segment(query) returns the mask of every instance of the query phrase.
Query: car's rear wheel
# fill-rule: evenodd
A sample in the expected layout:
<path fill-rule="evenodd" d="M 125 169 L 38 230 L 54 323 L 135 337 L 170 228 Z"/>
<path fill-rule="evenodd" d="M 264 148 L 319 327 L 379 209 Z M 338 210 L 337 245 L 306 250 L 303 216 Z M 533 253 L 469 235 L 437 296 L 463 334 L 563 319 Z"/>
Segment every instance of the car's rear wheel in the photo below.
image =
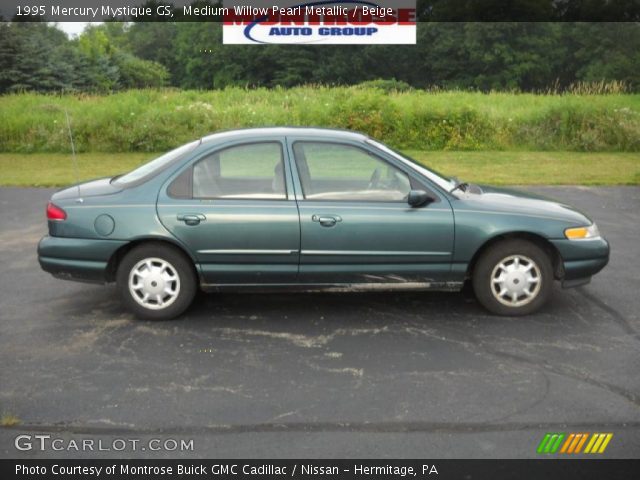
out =
<path fill-rule="evenodd" d="M 160 243 L 148 243 L 134 248 L 124 256 L 118 268 L 117 275 L 117 285 L 124 305 L 139 318 L 155 320 L 166 320 L 174 318 L 184 312 L 191 305 L 197 289 L 197 283 L 191 262 L 183 253 L 176 249 Z"/>
<path fill-rule="evenodd" d="M 478 301 L 491 312 L 500 315 L 527 315 L 537 310 L 547 301 L 552 290 L 553 282 L 553 269 L 551 260 L 545 251 L 534 243 L 520 239 L 513 239 L 500 242 L 490 247 L 481 257 L 476 264 L 473 274 L 473 286 Z"/>

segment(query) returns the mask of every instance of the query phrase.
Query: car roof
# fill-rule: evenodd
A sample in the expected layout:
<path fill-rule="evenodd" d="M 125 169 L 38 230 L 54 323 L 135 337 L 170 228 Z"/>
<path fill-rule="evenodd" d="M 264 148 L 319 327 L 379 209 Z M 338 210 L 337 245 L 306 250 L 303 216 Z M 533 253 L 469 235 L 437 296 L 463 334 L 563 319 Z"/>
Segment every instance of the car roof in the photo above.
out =
<path fill-rule="evenodd" d="M 369 137 L 364 134 L 347 130 L 325 128 L 307 127 L 263 127 L 261 128 L 251 128 L 223 131 L 214 133 L 201 138 L 201 143 L 206 143 L 220 141 L 224 141 L 247 138 L 266 136 L 303 136 L 316 137 L 324 139 L 336 139 L 362 141 Z"/>

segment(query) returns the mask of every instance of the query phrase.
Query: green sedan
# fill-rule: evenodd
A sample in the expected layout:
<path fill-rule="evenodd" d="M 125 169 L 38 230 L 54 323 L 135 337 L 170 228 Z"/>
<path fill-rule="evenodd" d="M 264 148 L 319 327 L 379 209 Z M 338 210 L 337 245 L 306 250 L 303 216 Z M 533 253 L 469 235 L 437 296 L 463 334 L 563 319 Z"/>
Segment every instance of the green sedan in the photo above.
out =
<path fill-rule="evenodd" d="M 182 146 L 126 174 L 75 185 L 55 193 L 47 206 L 49 234 L 38 243 L 40 267 L 57 277 L 90 282 L 116 282 L 124 304 L 138 317 L 159 320 L 177 317 L 190 306 L 198 289 L 209 290 L 264 288 L 361 290 L 420 289 L 456 291 L 469 281 L 481 305 L 497 315 L 523 315 L 536 311 L 547 301 L 556 279 L 565 287 L 585 284 L 609 262 L 609 245 L 590 218 L 568 206 L 520 192 L 469 184 L 445 177 L 365 135 L 346 131 L 305 128 L 262 128 L 217 133 Z"/>

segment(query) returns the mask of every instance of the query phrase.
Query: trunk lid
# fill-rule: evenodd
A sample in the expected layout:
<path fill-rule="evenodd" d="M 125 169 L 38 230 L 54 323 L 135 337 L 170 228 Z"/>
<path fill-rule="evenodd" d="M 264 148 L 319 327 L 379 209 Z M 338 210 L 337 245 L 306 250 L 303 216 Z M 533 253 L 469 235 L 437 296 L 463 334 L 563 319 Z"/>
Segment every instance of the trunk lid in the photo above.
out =
<path fill-rule="evenodd" d="M 82 198 L 106 195 L 110 195 L 122 191 L 123 187 L 116 184 L 111 183 L 111 176 L 77 184 L 63 188 L 52 195 L 51 199 L 54 203 L 57 200 L 66 200 L 80 197 Z"/>

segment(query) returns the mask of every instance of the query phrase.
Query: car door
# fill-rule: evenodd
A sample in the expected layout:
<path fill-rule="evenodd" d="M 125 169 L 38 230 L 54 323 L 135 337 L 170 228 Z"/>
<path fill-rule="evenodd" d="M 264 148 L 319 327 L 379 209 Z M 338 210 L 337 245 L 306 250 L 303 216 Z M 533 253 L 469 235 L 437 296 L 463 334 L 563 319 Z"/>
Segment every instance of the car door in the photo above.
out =
<path fill-rule="evenodd" d="M 450 273 L 454 236 L 454 223 L 452 209 L 447 199 L 410 172 L 408 168 L 363 143 L 346 141 L 337 142 L 310 138 L 288 138 L 301 225 L 301 248 L 299 277 L 301 282 L 321 284 L 348 283 L 375 283 L 416 282 L 425 283 L 446 282 Z M 429 190 L 434 201 L 414 209 L 406 202 L 411 189 Z"/>
<path fill-rule="evenodd" d="M 159 217 L 166 228 L 191 250 L 199 263 L 206 284 L 215 285 L 286 283 L 295 282 L 299 263 L 300 236 L 298 211 L 293 194 L 291 175 L 284 142 L 282 138 L 261 141 L 227 144 L 202 154 L 170 179 L 160 193 L 157 208 Z"/>

